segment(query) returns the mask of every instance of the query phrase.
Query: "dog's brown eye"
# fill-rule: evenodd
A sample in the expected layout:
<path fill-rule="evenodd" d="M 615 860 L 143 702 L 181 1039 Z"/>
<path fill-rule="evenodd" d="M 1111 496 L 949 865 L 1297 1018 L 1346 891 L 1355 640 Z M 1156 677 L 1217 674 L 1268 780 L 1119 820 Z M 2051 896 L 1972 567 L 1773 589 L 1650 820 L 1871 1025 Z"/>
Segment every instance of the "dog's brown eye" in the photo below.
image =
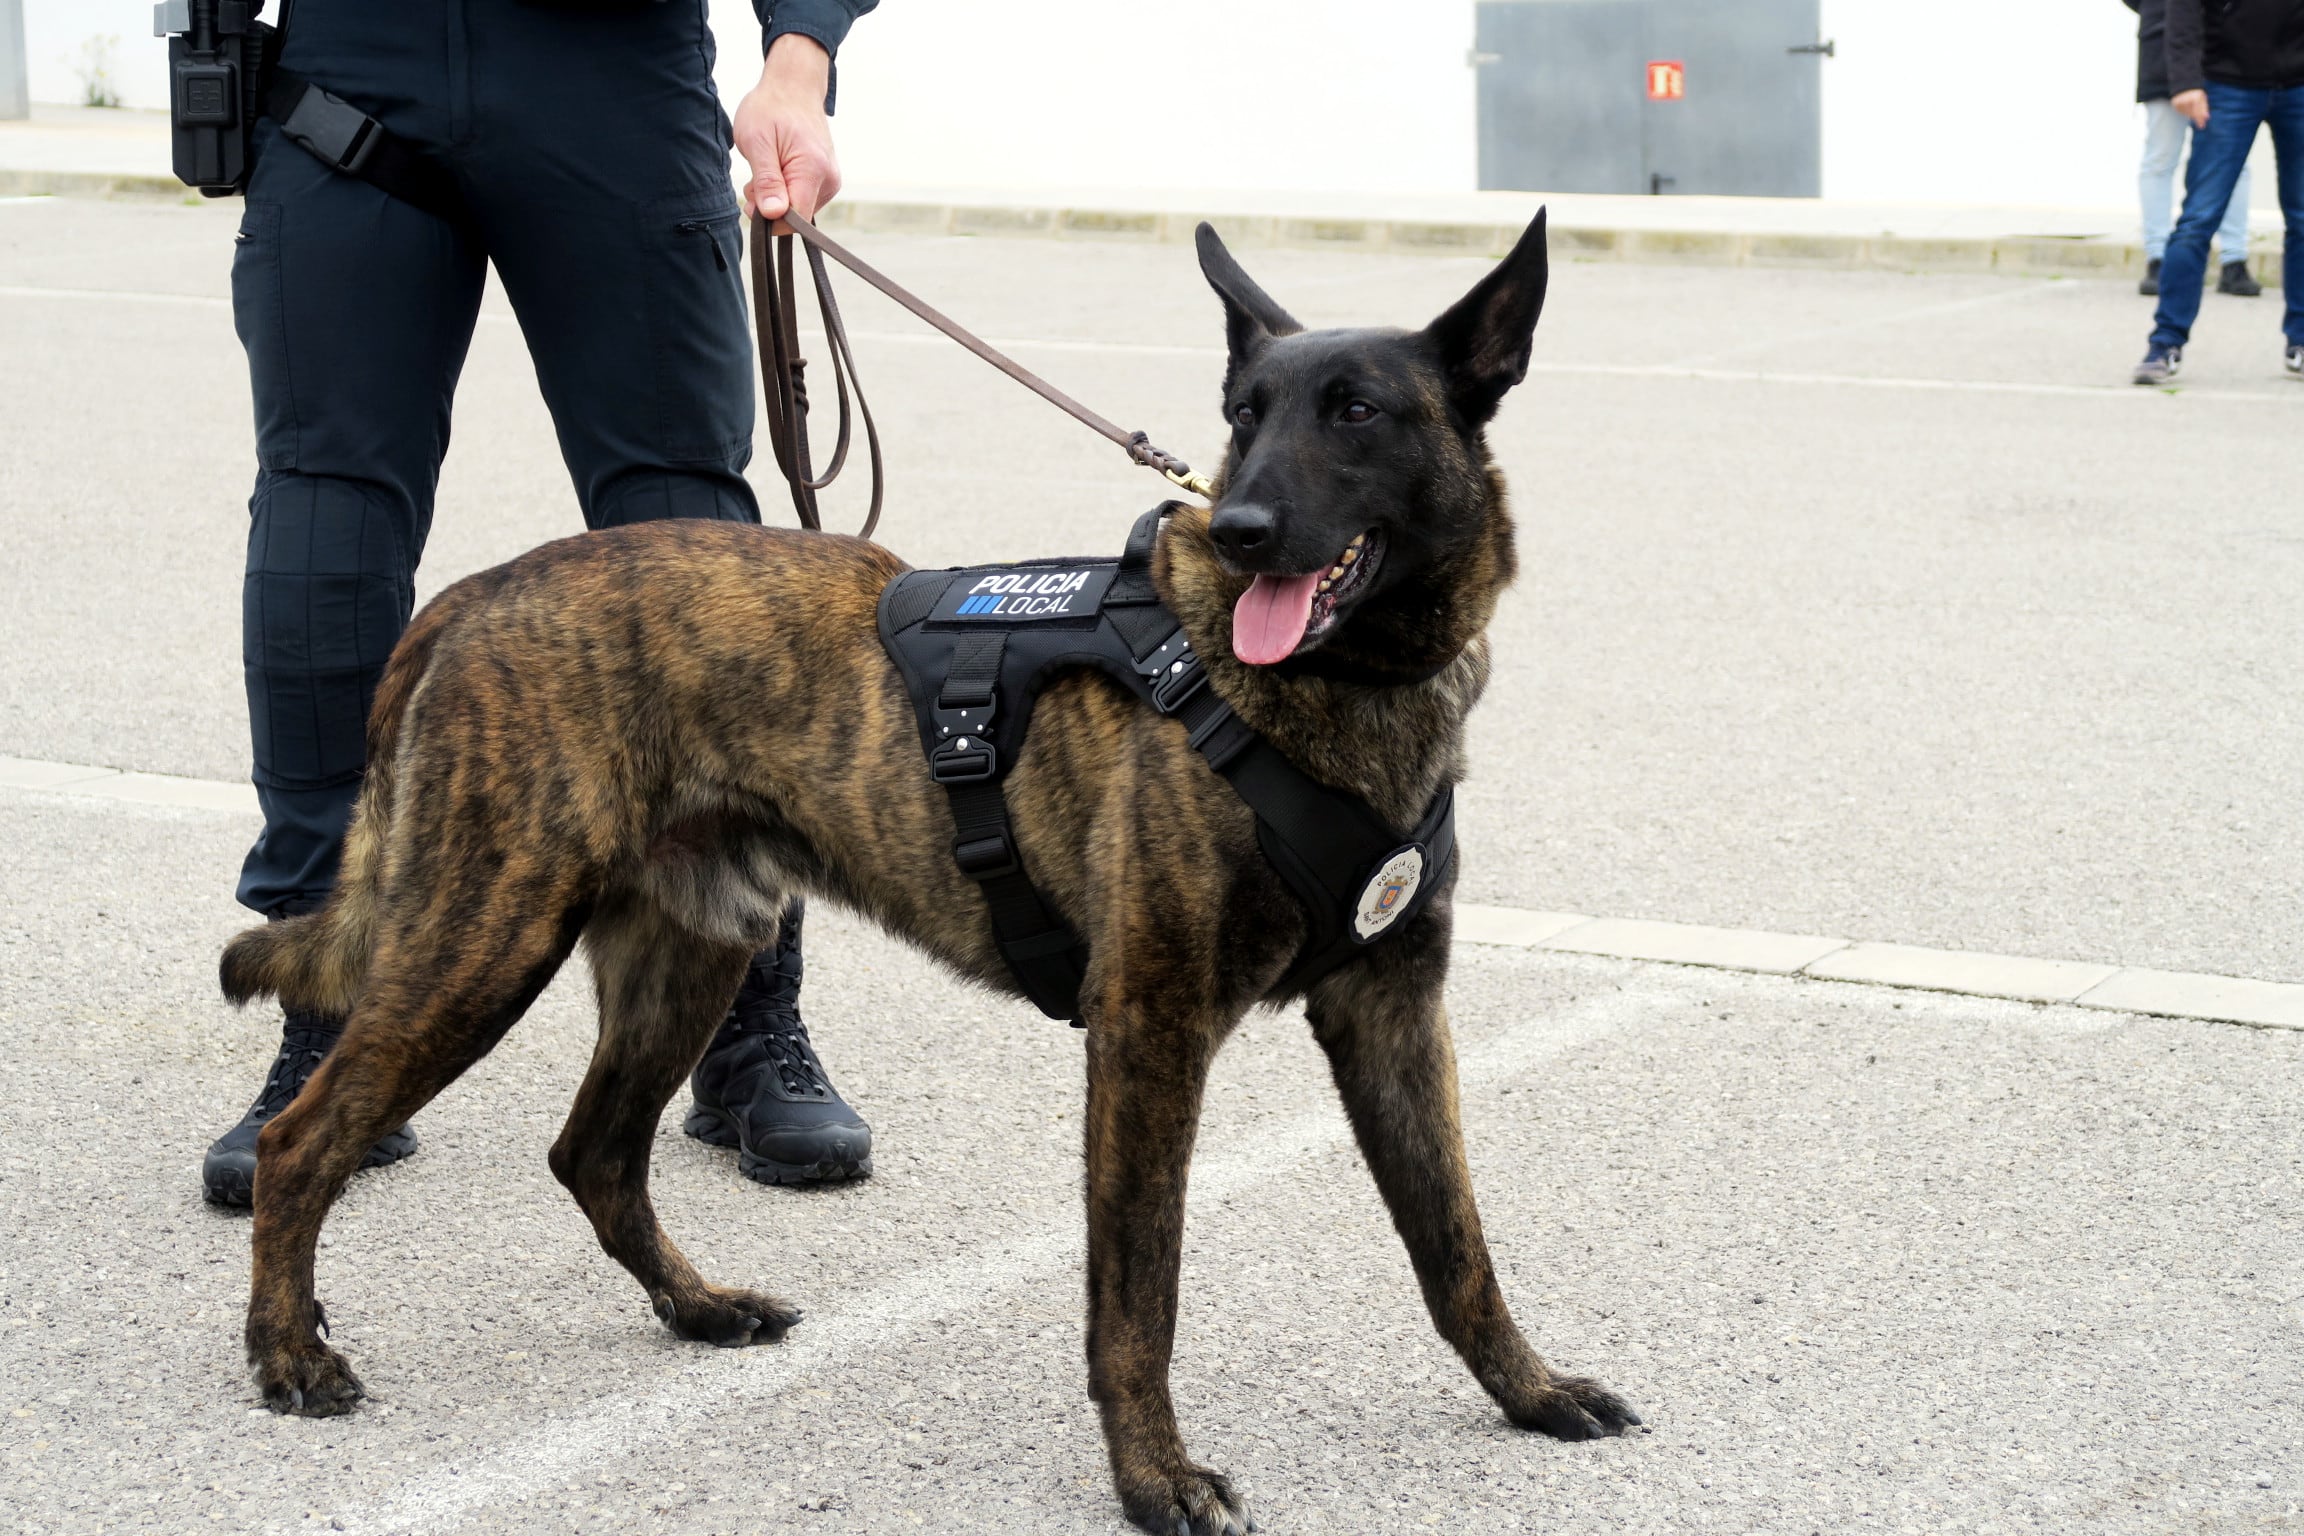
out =
<path fill-rule="evenodd" d="M 1365 424 L 1375 419 L 1379 413 L 1375 407 L 1363 400 L 1354 400 L 1347 405 L 1341 415 L 1341 420 L 1349 424 Z"/>
<path fill-rule="evenodd" d="M 1247 405 L 1240 405 L 1232 413 L 1232 418 L 1237 426 L 1243 429 L 1252 429 L 1256 423 L 1256 416 L 1253 408 Z"/>

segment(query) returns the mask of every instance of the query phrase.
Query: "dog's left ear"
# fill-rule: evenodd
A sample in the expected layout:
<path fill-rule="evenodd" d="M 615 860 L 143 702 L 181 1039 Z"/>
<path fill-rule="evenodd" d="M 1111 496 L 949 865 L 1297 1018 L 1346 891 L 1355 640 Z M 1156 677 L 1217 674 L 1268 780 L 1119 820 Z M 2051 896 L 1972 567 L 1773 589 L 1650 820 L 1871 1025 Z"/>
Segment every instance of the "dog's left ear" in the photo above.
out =
<path fill-rule="evenodd" d="M 1530 362 L 1533 333 L 1544 302 L 1548 278 L 1546 211 L 1541 209 L 1509 254 L 1473 290 L 1425 329 L 1442 362 L 1452 402 L 1476 428 L 1491 419 L 1505 392 L 1524 379 Z"/>

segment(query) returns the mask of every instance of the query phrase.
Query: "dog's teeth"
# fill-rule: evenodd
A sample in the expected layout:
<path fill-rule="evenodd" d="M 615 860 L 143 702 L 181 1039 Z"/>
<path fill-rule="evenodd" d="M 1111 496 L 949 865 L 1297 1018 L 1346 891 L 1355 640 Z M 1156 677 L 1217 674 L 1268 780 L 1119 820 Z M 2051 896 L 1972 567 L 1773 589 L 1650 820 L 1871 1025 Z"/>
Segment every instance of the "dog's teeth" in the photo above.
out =
<path fill-rule="evenodd" d="M 1332 568 L 1328 574 L 1330 579 L 1338 579 L 1344 574 L 1345 566 L 1340 563 Z"/>
<path fill-rule="evenodd" d="M 1323 592 L 1327 592 L 1332 585 L 1331 580 L 1324 578 L 1319 585 L 1319 591 Z"/>
<path fill-rule="evenodd" d="M 1359 556 L 1359 550 L 1357 540 L 1353 546 L 1348 548 L 1343 555 L 1342 562 L 1337 569 L 1341 570 L 1343 565 L 1348 565 L 1355 562 Z"/>

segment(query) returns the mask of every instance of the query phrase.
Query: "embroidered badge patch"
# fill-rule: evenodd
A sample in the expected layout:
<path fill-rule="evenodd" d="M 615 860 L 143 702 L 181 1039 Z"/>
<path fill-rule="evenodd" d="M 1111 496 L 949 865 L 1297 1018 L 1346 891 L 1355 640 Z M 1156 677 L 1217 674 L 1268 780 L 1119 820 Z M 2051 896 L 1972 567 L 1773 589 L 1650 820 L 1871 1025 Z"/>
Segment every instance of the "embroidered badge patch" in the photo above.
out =
<path fill-rule="evenodd" d="M 1356 937 L 1362 942 L 1373 941 L 1407 910 L 1424 876 L 1425 854 L 1420 846 L 1411 844 L 1390 855 L 1381 865 L 1364 888 L 1356 905 L 1353 922 Z"/>
<path fill-rule="evenodd" d="M 962 573 L 950 583 L 929 618 L 931 622 L 1004 623 L 1093 618 L 1116 573 L 1109 565 L 1088 567 L 1034 566 Z"/>

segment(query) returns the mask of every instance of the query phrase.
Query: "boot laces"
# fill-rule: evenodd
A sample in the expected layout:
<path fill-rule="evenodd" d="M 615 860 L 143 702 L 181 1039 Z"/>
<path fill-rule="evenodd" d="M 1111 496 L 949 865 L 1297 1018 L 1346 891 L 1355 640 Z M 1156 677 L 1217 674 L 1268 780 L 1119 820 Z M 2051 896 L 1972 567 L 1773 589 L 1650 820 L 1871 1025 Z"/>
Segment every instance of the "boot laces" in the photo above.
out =
<path fill-rule="evenodd" d="M 828 1100 L 834 1096 L 829 1079 L 814 1051 L 798 1009 L 798 980 L 780 965 L 755 965 L 735 1003 L 731 1022 L 737 1031 L 758 1040 L 787 1092 L 795 1097 Z"/>
<path fill-rule="evenodd" d="M 339 1030 L 316 1021 L 291 1017 L 284 1032 L 281 1049 L 251 1110 L 252 1117 L 268 1122 L 290 1104 L 335 1043 Z"/>

